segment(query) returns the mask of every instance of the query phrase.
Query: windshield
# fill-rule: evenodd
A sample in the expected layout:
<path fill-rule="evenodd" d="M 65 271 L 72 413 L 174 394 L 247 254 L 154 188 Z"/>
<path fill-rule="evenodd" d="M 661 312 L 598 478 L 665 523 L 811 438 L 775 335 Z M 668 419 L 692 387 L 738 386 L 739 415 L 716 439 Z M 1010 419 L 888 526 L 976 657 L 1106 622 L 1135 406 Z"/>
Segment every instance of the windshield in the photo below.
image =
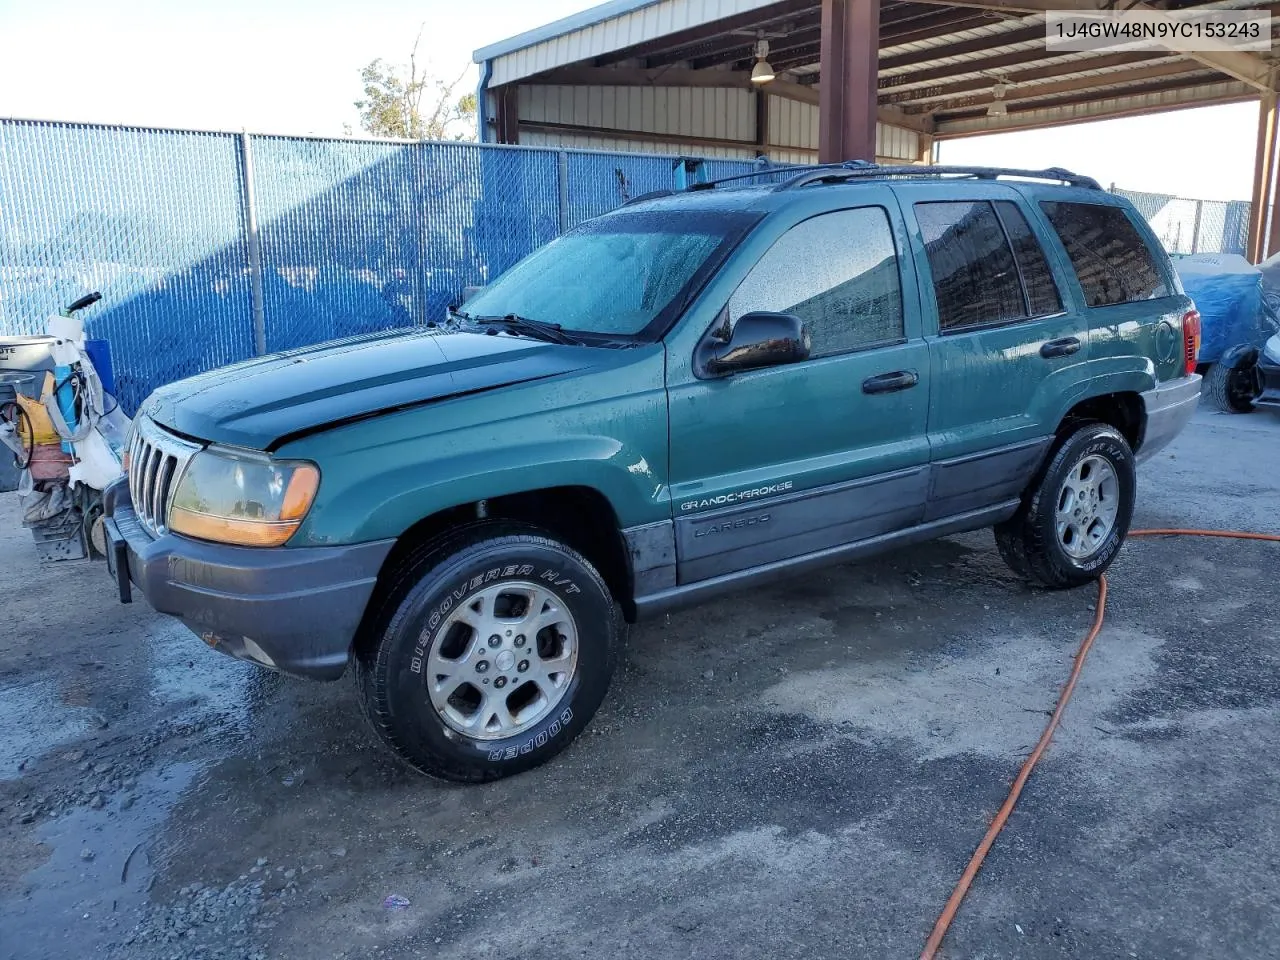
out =
<path fill-rule="evenodd" d="M 559 325 L 568 331 L 650 339 L 660 336 L 749 223 L 740 215 L 689 211 L 684 213 L 635 212 L 611 215 L 588 222 L 534 252 L 466 303 L 462 315 L 476 319 L 515 316 Z"/>

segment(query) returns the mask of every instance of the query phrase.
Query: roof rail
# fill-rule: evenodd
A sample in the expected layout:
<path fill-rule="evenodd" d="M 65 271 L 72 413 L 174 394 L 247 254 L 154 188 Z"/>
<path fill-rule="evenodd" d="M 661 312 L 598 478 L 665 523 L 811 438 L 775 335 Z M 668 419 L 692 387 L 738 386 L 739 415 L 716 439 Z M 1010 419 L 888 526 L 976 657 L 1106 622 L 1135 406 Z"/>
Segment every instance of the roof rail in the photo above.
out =
<path fill-rule="evenodd" d="M 677 191 L 670 189 L 660 189 L 641 194 L 624 201 L 622 205 L 624 207 L 640 203 L 667 197 L 675 195 Z"/>
<path fill-rule="evenodd" d="M 1102 189 L 1095 179 L 1055 167 L 1042 170 L 1027 170 L 1012 168 L 938 165 L 907 165 L 893 166 L 872 164 L 861 161 L 845 164 L 817 165 L 797 172 L 795 176 L 777 185 L 775 191 L 790 190 L 816 183 L 836 183 L 865 178 L 911 177 L 916 178 L 939 177 L 964 177 L 987 180 L 995 180 L 1001 177 L 1042 180 L 1098 190 Z"/>

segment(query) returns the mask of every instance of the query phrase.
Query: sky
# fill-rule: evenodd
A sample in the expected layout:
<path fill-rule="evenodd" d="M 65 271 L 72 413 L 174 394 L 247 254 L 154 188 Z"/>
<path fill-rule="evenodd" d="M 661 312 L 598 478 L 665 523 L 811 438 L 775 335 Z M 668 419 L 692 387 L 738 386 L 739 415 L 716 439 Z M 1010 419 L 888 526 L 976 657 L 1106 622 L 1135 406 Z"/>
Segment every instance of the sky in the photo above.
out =
<path fill-rule="evenodd" d="M 451 80 L 468 71 L 459 91 L 475 89 L 476 73 L 470 62 L 474 49 L 595 5 L 591 0 L 335 0 L 0 0 L 0 116 L 291 134 L 341 135 L 345 124 L 355 128 L 360 69 L 375 58 L 404 62 L 421 25 L 426 23 L 422 48 L 435 76 Z M 1062 166 L 1121 187 L 1212 199 L 1247 199 L 1250 191 L 1258 109 L 1253 103 L 946 142 L 940 149 L 944 162 L 1037 167 Z"/>

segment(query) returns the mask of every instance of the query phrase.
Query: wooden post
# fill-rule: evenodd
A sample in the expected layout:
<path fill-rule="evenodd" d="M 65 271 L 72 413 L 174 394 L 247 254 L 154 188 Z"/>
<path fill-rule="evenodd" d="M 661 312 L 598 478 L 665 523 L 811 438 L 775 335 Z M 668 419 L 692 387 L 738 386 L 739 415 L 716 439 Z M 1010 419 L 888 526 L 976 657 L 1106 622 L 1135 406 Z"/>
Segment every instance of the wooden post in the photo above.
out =
<path fill-rule="evenodd" d="M 835 163 L 858 159 L 874 162 L 876 155 L 878 48 L 880 0 L 823 0 L 820 43 L 819 160 L 824 163 Z"/>

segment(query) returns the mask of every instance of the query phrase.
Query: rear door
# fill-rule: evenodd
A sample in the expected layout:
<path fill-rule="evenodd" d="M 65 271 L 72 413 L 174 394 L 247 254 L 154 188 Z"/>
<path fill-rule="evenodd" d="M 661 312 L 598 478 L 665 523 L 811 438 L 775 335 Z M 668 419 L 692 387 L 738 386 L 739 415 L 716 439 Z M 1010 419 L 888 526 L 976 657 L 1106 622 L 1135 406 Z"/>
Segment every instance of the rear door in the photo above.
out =
<path fill-rule="evenodd" d="M 807 554 L 918 523 L 923 513 L 928 474 L 927 422 L 929 358 L 919 327 L 915 277 L 909 259 L 897 255 L 905 243 L 904 227 L 889 189 L 876 186 L 847 191 L 859 204 L 845 209 L 795 213 L 795 220 L 766 222 L 744 247 L 738 277 L 726 276 L 708 319 L 721 326 L 753 311 L 787 312 L 801 317 L 813 337 L 810 360 L 718 378 L 700 378 L 689 360 L 708 325 L 676 332 L 668 342 L 671 493 L 676 524 L 679 581 L 689 583 Z"/>
<path fill-rule="evenodd" d="M 953 181 L 898 186 L 916 255 L 932 379 L 928 425 L 933 464 L 926 518 L 932 520 L 990 507 L 1018 496 L 1033 475 L 1064 411 L 1082 394 L 1088 351 L 1087 326 L 1081 310 L 1067 297 L 1059 268 L 1056 272 L 1032 226 L 1039 219 L 1014 189 L 985 185 L 964 186 Z"/>

